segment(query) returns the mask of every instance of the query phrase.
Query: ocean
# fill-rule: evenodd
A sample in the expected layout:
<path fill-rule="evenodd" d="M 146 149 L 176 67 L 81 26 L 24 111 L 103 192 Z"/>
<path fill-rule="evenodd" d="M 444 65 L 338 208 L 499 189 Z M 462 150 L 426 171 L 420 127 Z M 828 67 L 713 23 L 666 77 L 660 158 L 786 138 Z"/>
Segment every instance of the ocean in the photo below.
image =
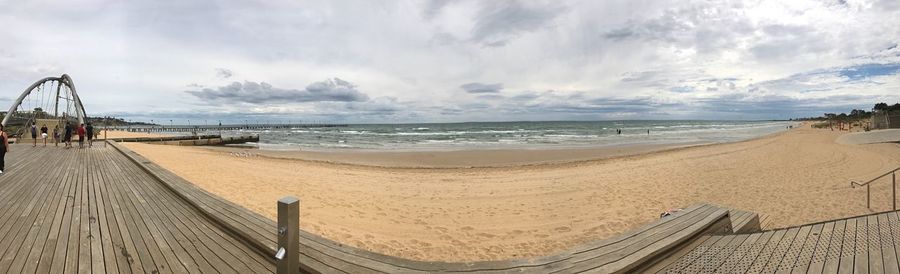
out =
<path fill-rule="evenodd" d="M 662 121 L 566 121 L 544 122 L 490 122 L 399 124 L 353 124 L 346 127 L 301 128 L 262 130 L 243 130 L 223 132 L 223 135 L 260 134 L 260 149 L 287 150 L 295 149 L 308 150 L 414 150 L 514 149 L 567 148 L 640 144 L 717 143 L 738 141 L 783 131 L 800 123 L 783 121 L 746 121 L 666 120 Z"/>

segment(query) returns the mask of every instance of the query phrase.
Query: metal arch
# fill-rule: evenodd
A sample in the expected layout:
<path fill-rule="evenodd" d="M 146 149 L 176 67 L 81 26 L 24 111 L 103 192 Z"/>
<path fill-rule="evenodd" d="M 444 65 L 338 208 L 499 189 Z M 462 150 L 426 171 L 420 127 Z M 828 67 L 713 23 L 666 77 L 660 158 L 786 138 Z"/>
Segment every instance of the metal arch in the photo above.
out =
<path fill-rule="evenodd" d="M 84 120 L 87 115 L 79 96 L 77 94 L 75 87 L 74 82 L 70 76 L 66 74 L 64 74 L 60 77 L 65 84 L 69 87 L 74 98 L 76 106 L 76 111 L 78 118 L 79 124 L 85 124 Z"/>
<path fill-rule="evenodd" d="M 86 116 L 86 113 L 81 102 L 80 98 L 77 94 L 74 84 L 70 76 L 64 74 L 60 77 L 46 77 L 37 81 L 27 88 L 23 92 L 16 100 L 10 108 L 6 115 L 0 123 L 4 126 L 6 126 L 9 120 L 16 112 L 18 108 L 26 97 L 38 86 L 48 81 L 56 81 L 67 86 L 71 92 L 75 102 L 76 111 L 79 124 L 84 124 L 84 120 Z M 58 96 L 55 100 L 59 100 Z"/>

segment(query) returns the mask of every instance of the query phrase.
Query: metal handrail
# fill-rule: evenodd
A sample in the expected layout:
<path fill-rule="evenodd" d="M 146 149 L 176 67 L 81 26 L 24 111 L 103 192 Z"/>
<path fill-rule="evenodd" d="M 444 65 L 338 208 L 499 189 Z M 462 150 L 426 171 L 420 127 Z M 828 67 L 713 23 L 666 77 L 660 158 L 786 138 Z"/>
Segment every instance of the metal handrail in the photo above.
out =
<path fill-rule="evenodd" d="M 863 183 L 860 183 L 853 181 L 850 182 L 851 188 L 855 188 L 857 186 L 865 186 L 867 191 L 867 208 L 871 209 L 870 201 L 871 199 L 870 183 L 871 183 L 888 175 L 892 175 L 892 198 L 893 210 L 897 210 L 896 189 L 897 191 L 896 182 L 896 172 L 900 171 L 900 167 L 899 167 L 892 170 Z"/>

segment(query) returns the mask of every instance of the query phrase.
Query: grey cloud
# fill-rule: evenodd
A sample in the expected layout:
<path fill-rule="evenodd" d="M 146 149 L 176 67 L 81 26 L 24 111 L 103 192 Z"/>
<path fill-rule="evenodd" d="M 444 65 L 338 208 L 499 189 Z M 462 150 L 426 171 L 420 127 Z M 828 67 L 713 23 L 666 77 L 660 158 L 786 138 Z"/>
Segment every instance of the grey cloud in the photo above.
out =
<path fill-rule="evenodd" d="M 475 82 L 472 83 L 469 83 L 461 85 L 460 88 L 469 93 L 477 94 L 478 93 L 496 93 L 500 92 L 503 88 L 503 83 L 490 84 L 486 84 Z"/>
<path fill-rule="evenodd" d="M 422 12 L 423 16 L 426 20 L 431 20 L 440 13 L 441 9 L 445 6 L 451 1 L 448 0 L 430 0 L 426 1 L 424 6 Z"/>
<path fill-rule="evenodd" d="M 478 12 L 474 26 L 471 32 L 471 40 L 484 46 L 493 47 L 505 46 L 510 41 L 521 34 L 533 31 L 545 26 L 566 10 L 557 2 L 540 3 L 533 1 L 505 0 L 501 1 L 481 1 L 483 8 Z"/>
<path fill-rule="evenodd" d="M 503 96 L 496 94 L 484 94 L 486 95 L 481 95 L 477 97 L 478 99 L 487 100 L 501 100 L 507 98 Z"/>
<path fill-rule="evenodd" d="M 216 68 L 216 76 L 222 78 L 226 79 L 231 77 L 233 76 L 233 72 L 231 70 L 223 68 Z"/>
<path fill-rule="evenodd" d="M 630 40 L 638 40 L 654 42 L 660 42 L 677 46 L 681 48 L 694 48 L 700 53 L 715 53 L 725 49 L 735 47 L 734 41 L 754 31 L 753 24 L 744 16 L 739 8 L 731 5 L 714 5 L 706 3 L 697 4 L 693 3 L 667 9 L 658 16 L 647 18 L 631 18 L 622 26 L 609 30 L 601 35 L 606 39 L 619 42 Z"/>
<path fill-rule="evenodd" d="M 281 89 L 264 82 L 259 83 L 247 81 L 243 83 L 235 82 L 229 85 L 219 87 L 215 89 L 207 88 L 197 91 L 187 91 L 185 92 L 211 104 L 238 104 L 242 103 L 255 104 L 293 103 L 333 101 L 344 102 L 352 102 L 367 101 L 369 96 L 357 90 L 355 85 L 338 78 L 335 78 L 313 83 L 301 90 L 295 89 Z"/>

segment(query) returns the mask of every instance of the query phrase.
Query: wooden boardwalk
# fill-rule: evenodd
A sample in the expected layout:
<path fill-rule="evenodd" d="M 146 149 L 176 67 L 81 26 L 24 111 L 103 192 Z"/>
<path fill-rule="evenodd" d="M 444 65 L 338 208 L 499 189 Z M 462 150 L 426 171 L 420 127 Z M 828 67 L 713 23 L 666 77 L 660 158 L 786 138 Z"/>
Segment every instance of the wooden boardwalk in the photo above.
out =
<path fill-rule="evenodd" d="M 112 147 L 105 147 L 99 142 L 91 149 L 64 149 L 52 146 L 33 148 L 29 145 L 11 145 L 12 152 L 6 155 L 6 172 L 0 176 L 0 265 L 0 273 L 270 273 L 274 271 L 274 262 L 256 249 L 250 247 L 228 230 L 209 218 Z"/>
<path fill-rule="evenodd" d="M 762 232 L 744 234 L 706 235 L 695 241 L 667 260 L 657 265 L 651 272 L 670 273 L 900 273 L 898 258 L 900 254 L 900 216 L 897 211 L 876 214 Z"/>

